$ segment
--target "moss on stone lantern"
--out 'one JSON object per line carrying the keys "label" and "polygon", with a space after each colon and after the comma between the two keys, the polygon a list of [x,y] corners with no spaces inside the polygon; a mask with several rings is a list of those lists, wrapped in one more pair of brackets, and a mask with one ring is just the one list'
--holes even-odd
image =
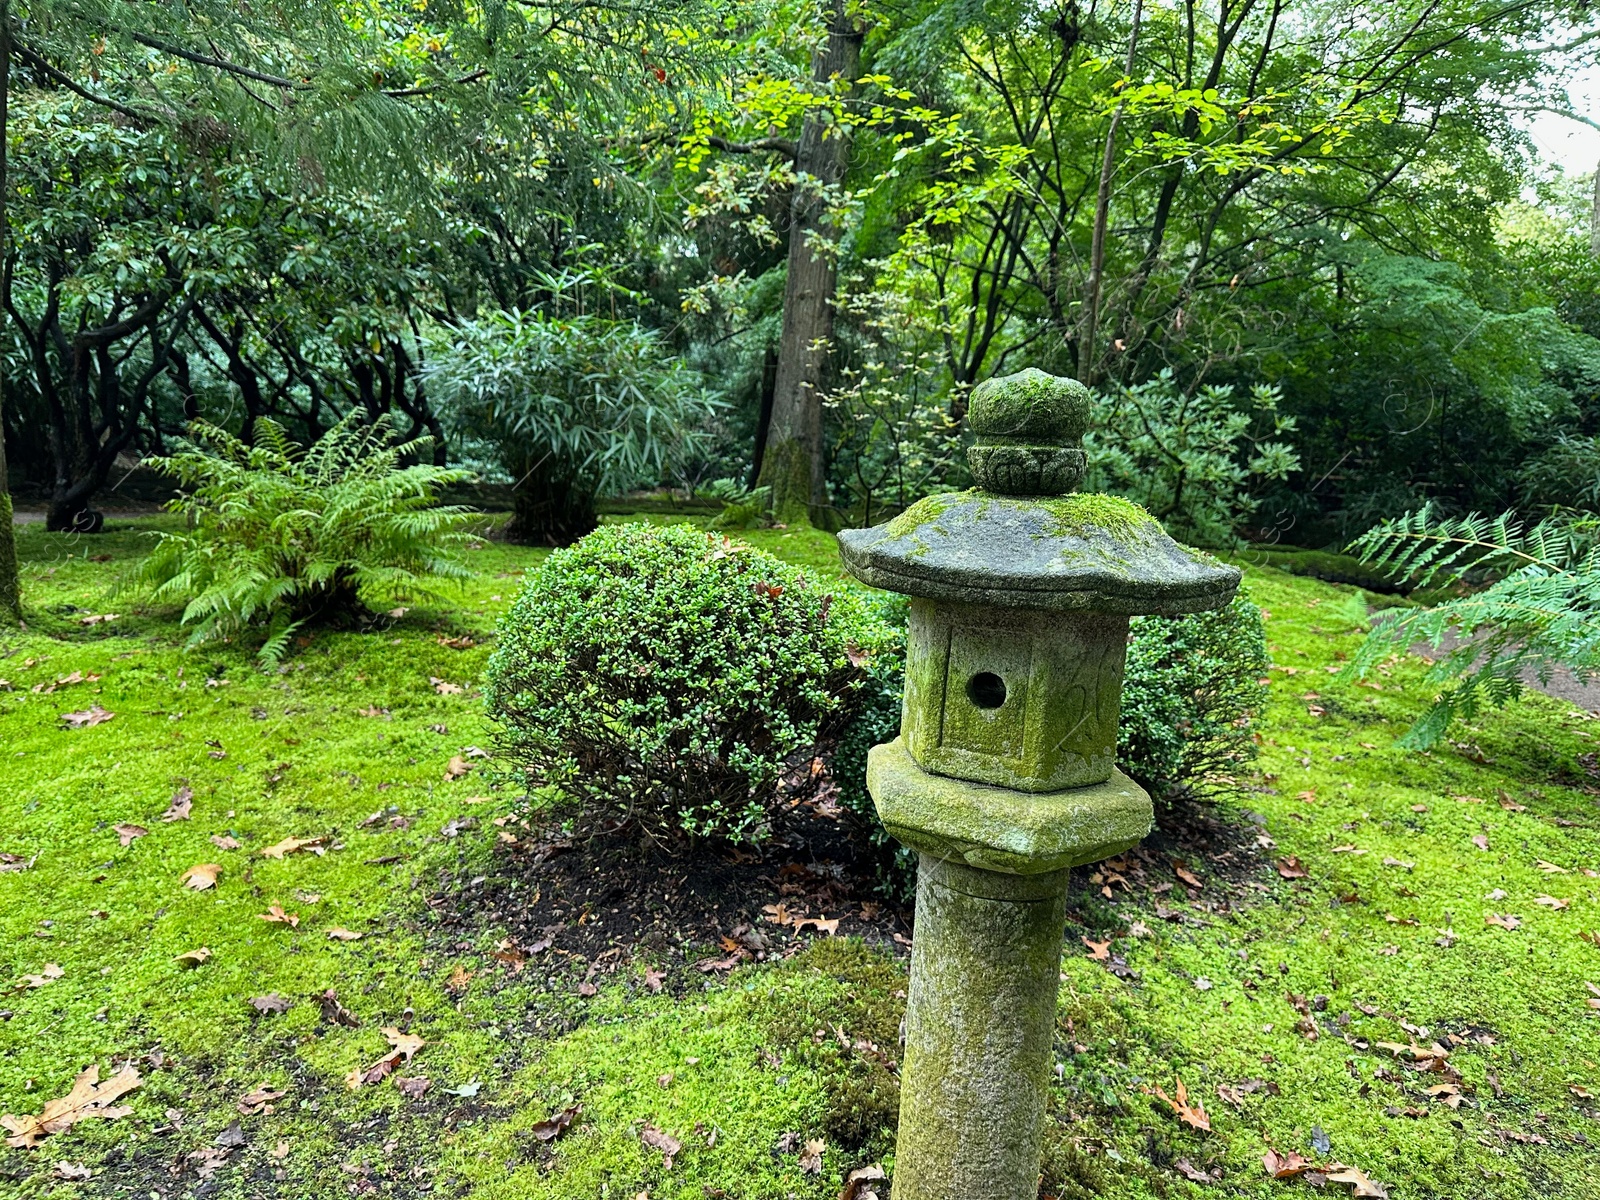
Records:
{"label": "moss on stone lantern", "polygon": [[1143,508],[1112,496],[1070,494],[1084,476],[1089,397],[1083,385],[1032,369],[981,384],[973,393],[968,418],[976,439],[968,454],[977,489],[926,498],[883,526],[840,534],[843,563],[862,582],[911,596],[905,699],[900,737],[869,752],[868,788],[890,834],[921,853],[894,1191],[897,1200],[1021,1200],[1035,1196],[1069,867],[1110,856],[1137,843],[1152,827],[1150,797],[1114,766],[1129,615],[1173,615],[1224,606],[1237,590],[1240,572],[1173,541]]}

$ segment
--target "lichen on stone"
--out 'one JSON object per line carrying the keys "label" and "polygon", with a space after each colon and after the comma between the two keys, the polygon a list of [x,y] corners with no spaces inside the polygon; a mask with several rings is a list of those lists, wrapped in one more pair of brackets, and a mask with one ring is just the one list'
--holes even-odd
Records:
{"label": "lichen on stone", "polygon": [[1033,498],[1027,502],[1050,514],[1056,526],[1048,531],[1050,535],[1086,538],[1100,530],[1115,540],[1124,541],[1161,532],[1157,520],[1138,504],[1119,497],[1096,493],[1075,493],[1066,496]]}
{"label": "lichen on stone", "polygon": [[966,491],[936,494],[923,498],[886,524],[886,533],[889,538],[899,538],[916,534],[922,527],[932,524],[947,512],[963,503],[980,495],[975,488]]}

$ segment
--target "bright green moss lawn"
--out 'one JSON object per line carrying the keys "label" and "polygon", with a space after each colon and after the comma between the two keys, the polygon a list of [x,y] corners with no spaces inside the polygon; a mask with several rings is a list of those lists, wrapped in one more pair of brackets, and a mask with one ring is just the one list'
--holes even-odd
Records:
{"label": "bright green moss lawn", "polygon": [[[517,871],[489,820],[510,798],[470,747],[491,745],[474,690],[499,615],[541,552],[490,544],[471,553],[477,576],[448,607],[419,607],[368,632],[319,633],[277,673],[260,673],[245,646],[184,652],[174,612],[143,613],[106,592],[148,544],[149,520],[86,539],[22,530],[30,627],[0,639],[0,850],[34,865],[0,873],[0,988],[57,963],[61,976],[0,997],[0,1113],[36,1113],[91,1062],[106,1076],[132,1057],[145,1081],[122,1120],[83,1122],[28,1150],[0,1148],[0,1195],[408,1196],[833,1198],[845,1172],[892,1144],[883,1128],[827,1147],[819,1176],[801,1171],[799,1148],[774,1152],[783,1134],[822,1137],[863,1067],[843,1044],[870,1025],[891,1053],[904,967],[876,950],[825,940],[792,959],[707,977],[681,971],[659,995],[644,985],[645,955],[584,1000],[538,956],[518,975],[491,957],[503,929],[441,932],[428,898]],[[1600,976],[1600,901],[1600,721],[1544,697],[1487,718],[1430,756],[1392,748],[1422,696],[1418,662],[1398,662],[1371,687],[1340,684],[1327,670],[1353,650],[1361,601],[1351,589],[1254,569],[1248,586],[1268,611],[1275,669],[1255,789],[1211,811],[1223,826],[1208,854],[1175,843],[1100,885],[1084,874],[1065,948],[1060,1059],[1047,1183],[1059,1196],[1347,1196],[1349,1185],[1268,1180],[1260,1163],[1267,1148],[1356,1165],[1399,1199],[1600,1195],[1600,1011],[1589,1004]],[[404,1097],[391,1079],[350,1091],[344,1077],[385,1055],[384,1026],[401,1026],[427,1043],[396,1075],[431,1081],[420,1100]],[[1406,1068],[1377,1042],[1443,1046],[1461,1079],[1459,1109],[1423,1090],[1454,1077]],[[806,566],[835,571],[829,537],[777,531],[742,535]],[[1184,1128],[1144,1087],[1173,1091],[1179,1078],[1210,1114],[1210,1134]],[[1111,938],[1130,975],[1120,978],[1086,955],[1080,937]],[[244,1142],[204,1177],[201,1156],[236,1121]],[[566,1137],[542,1142],[536,1124],[570,1104],[583,1106]],[[671,1168],[638,1137],[647,1122],[683,1143]],[[241,1114],[238,1099],[262,1083],[287,1094],[268,1112]],[[1182,854],[1205,885],[1191,896],[1169,871],[1165,853]],[[92,728],[66,729],[59,717],[99,705],[116,717]],[[261,851],[288,837],[325,839],[322,848],[269,859]],[[185,889],[183,872],[208,862],[222,867],[214,890]],[[318,998],[331,988],[362,1025],[330,1023]],[[160,819],[180,787],[194,792],[189,820]],[[289,1011],[261,1016],[246,1001],[274,993]],[[298,928],[258,919],[274,904],[300,917]],[[1308,877],[1283,879],[1272,863],[1291,855]],[[89,1181],[61,1180],[56,1163],[87,1165]],[[1200,1185],[1178,1173],[1177,1159],[1221,1181]],[[444,780],[455,755],[474,765],[466,779]],[[190,969],[174,958],[202,946],[211,958]],[[121,847],[118,822],[149,830]],[[74,673],[101,678],[31,691]]]}

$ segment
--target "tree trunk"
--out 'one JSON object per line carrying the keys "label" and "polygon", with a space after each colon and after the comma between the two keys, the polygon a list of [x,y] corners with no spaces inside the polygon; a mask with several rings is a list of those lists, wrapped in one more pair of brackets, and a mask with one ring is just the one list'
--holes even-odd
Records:
{"label": "tree trunk", "polygon": [[[1091,243],[1089,274],[1086,285],[1077,351],[1079,381],[1087,385],[1093,384],[1105,254],[1105,242],[1109,220],[1110,191],[1115,162],[1116,132],[1124,111],[1124,105],[1119,103],[1112,115],[1106,137],[1098,186]],[[1142,0],[1135,0],[1124,75],[1131,80],[1142,14]]]}
{"label": "tree trunk", "polygon": [[[823,110],[806,117],[793,160],[798,177],[791,200],[786,284],[772,412],[758,482],[772,489],[773,512],[780,521],[799,521],[826,504],[821,392],[825,385],[833,328],[833,300],[836,287],[836,231],[827,220],[825,191],[842,181],[849,160],[849,130],[836,125]],[[813,80],[823,86],[840,79],[840,92],[847,92],[856,80],[864,32],[847,12],[846,0],[831,0],[827,38],[813,59]]]}
{"label": "tree trunk", "polygon": [[[4,374],[0,371],[0,622],[21,621],[20,583],[5,451],[3,412]],[[10,38],[9,17],[9,0],[0,0],[0,265],[9,252],[8,217],[6,206]]]}
{"label": "tree trunk", "polygon": [[748,482],[749,489],[753,490],[758,486],[765,456],[775,392],[778,360],[776,345],[769,343],[764,354],[752,466]]}
{"label": "tree trunk", "polygon": [[1594,194],[1591,213],[1590,232],[1590,248],[1593,255],[1600,257],[1600,166],[1597,166],[1595,175]]}

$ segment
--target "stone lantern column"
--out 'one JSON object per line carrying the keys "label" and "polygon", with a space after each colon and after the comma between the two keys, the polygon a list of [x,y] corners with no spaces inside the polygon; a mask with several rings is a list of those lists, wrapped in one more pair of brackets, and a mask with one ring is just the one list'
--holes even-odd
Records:
{"label": "stone lantern column", "polygon": [[920,855],[894,1184],[895,1200],[1032,1200],[1036,1196],[1055,1021],[1069,867],[1111,856],[1139,842],[1152,826],[1150,796],[1114,767],[1129,615],[1197,612],[1226,605],[1237,590],[1240,572],[1173,541],[1141,507],[1109,496],[1073,494],[1086,469],[1081,440],[1089,415],[1089,394],[1079,383],[1030,369],[975,388],[968,413],[976,443],[968,452],[976,490],[928,497],[885,525],[840,534],[842,558],[852,574],[868,584],[912,596],[901,736],[870,751],[867,782],[880,817],[892,835]]}

